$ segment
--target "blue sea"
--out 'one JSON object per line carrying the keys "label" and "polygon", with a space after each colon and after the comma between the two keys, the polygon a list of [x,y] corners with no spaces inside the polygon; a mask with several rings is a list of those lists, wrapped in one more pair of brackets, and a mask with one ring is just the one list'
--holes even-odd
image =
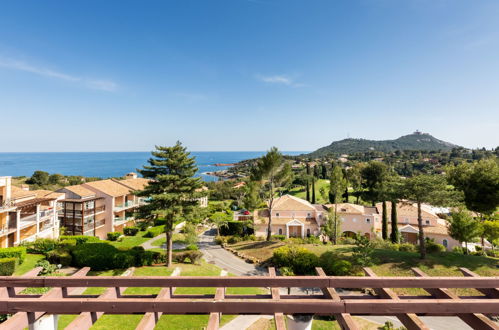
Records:
{"label": "blue sea", "polygon": [[[130,172],[135,172],[143,166],[151,156],[149,152],[45,152],[43,153],[0,153],[0,176],[31,176],[34,171],[39,170],[49,172],[50,174],[57,173],[65,175],[77,175],[89,177],[99,177],[103,178],[114,177],[119,177]],[[248,159],[260,157],[266,152],[262,151],[255,151],[253,152],[191,152],[191,155],[195,157],[199,171],[198,174],[204,181],[218,181],[217,177],[207,175],[204,173],[227,169],[228,167],[213,166],[217,163],[229,164]],[[287,155],[296,155],[306,153],[303,151],[282,152]]]}

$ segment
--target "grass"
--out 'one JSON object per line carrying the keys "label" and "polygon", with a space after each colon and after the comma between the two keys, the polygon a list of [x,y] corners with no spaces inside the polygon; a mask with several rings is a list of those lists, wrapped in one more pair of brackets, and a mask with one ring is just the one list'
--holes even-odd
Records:
{"label": "grass", "polygon": [[130,248],[135,246],[139,246],[150,239],[142,236],[146,234],[146,231],[140,231],[134,236],[125,236],[120,242],[118,241],[114,241],[108,242],[112,245],[118,248]]}
{"label": "grass", "polygon": [[[175,243],[185,243],[185,235],[181,233],[174,233],[172,239],[174,244]],[[166,243],[166,237],[163,237],[156,240],[151,243],[152,246],[161,246]]]}
{"label": "grass", "polygon": [[45,259],[46,258],[42,255],[38,254],[27,254],[25,259],[23,263],[17,266],[13,275],[22,275],[27,272],[35,268],[35,264],[40,260]]}
{"label": "grass", "polygon": [[[327,192],[329,188],[329,180],[319,179],[315,182],[316,202],[317,203],[329,203],[329,200],[323,200],[325,199],[321,196],[320,189],[323,188]],[[306,199],[306,191],[304,186],[293,187],[289,192],[289,194],[299,198]]]}

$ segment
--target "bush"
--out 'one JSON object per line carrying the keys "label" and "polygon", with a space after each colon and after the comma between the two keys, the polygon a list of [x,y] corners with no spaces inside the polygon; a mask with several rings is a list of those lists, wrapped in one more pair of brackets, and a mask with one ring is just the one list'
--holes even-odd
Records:
{"label": "bush", "polygon": [[10,276],[14,273],[16,265],[17,259],[13,257],[8,257],[10,258],[1,258],[0,261],[0,276]]}
{"label": "bush", "polygon": [[316,236],[312,236],[314,235],[311,236],[306,238],[306,243],[311,244],[320,244],[321,242],[320,238]]}
{"label": "bush", "polygon": [[123,231],[126,236],[134,236],[138,233],[139,229],[140,228],[136,227],[132,226],[133,227],[127,227],[123,228]]}
{"label": "bush", "polygon": [[403,243],[399,244],[399,251],[406,252],[416,252],[417,250],[415,245],[408,243]]}
{"label": "bush", "polygon": [[255,235],[253,234],[246,236],[243,238],[246,240],[252,241],[256,241],[257,239]]}
{"label": "bush", "polygon": [[332,251],[327,251],[320,256],[319,261],[319,266],[323,268],[327,275],[333,275],[342,276],[351,274],[352,270],[352,265],[349,261],[340,259],[341,257],[336,253]]}
{"label": "bush", "polygon": [[149,228],[145,234],[142,236],[148,238],[152,238],[157,236],[164,232],[165,232],[165,228],[166,227],[163,225],[158,226]]}
{"label": "bush", "polygon": [[429,253],[434,253],[445,252],[446,250],[445,246],[441,245],[442,244],[432,243],[427,243],[426,247],[426,251]]}
{"label": "bush", "polygon": [[228,221],[226,226],[221,227],[220,230],[220,235],[224,236],[235,235],[242,237],[243,236],[254,234],[254,231],[252,227],[252,221]]}
{"label": "bush", "polygon": [[59,238],[61,241],[66,240],[75,240],[77,245],[85,243],[95,242],[99,242],[100,240],[99,238],[94,236],[78,235],[64,235],[59,237]]}
{"label": "bush", "polygon": [[40,260],[35,264],[35,267],[42,267],[42,271],[38,274],[41,275],[50,275],[54,273],[57,269],[57,266],[50,264],[50,262],[44,259]]}
{"label": "bush", "polygon": [[145,231],[149,226],[150,225],[148,221],[141,221],[136,223],[136,227],[138,227],[140,231]]}
{"label": "bush", "polygon": [[460,246],[455,246],[452,250],[452,252],[460,254],[465,254],[465,248],[464,248]]}
{"label": "bush", "polygon": [[0,248],[0,258],[15,258],[17,259],[19,264],[23,263],[26,257],[26,247],[18,246],[20,247]]}
{"label": "bush", "polygon": [[57,240],[45,238],[39,238],[34,241],[26,244],[27,252],[37,254],[44,254],[57,248],[58,244]]}
{"label": "bush", "polygon": [[355,243],[355,239],[348,237],[342,237],[338,238],[338,244],[350,245],[354,245]]}
{"label": "bush", "polygon": [[121,235],[121,233],[119,232],[110,232],[108,233],[107,234],[107,239],[110,241],[117,241],[118,239]]}
{"label": "bush", "polygon": [[292,245],[290,246],[284,246],[277,249],[273,252],[272,262],[278,267],[290,267],[294,273],[300,275],[312,273],[319,263],[319,258],[314,254],[308,250],[304,248]]}
{"label": "bush", "polygon": [[156,219],[153,221],[153,225],[156,227],[157,226],[164,226],[166,224],[166,220],[164,219]]}
{"label": "bush", "polygon": [[198,251],[185,251],[181,252],[173,252],[172,257],[173,261],[180,263],[187,263],[187,260],[188,261],[193,264],[197,264],[198,263],[202,256],[202,252]]}
{"label": "bush", "polygon": [[285,235],[272,235],[271,238],[273,240],[278,240],[283,241],[287,238],[286,237]]}
{"label": "bush", "polygon": [[191,244],[186,246],[186,250],[190,250],[194,251],[199,250],[198,246],[195,244]]}
{"label": "bush", "polygon": [[215,239],[215,243],[221,245],[225,243],[227,243],[227,237],[221,236],[216,236]]}
{"label": "bush", "polygon": [[48,252],[46,255],[47,260],[52,264],[60,264],[63,266],[67,266],[71,265],[72,260],[72,256],[68,250],[58,249],[57,250],[53,250]]}
{"label": "bush", "polygon": [[58,245],[57,249],[64,249],[69,250],[75,247],[77,244],[76,240],[72,239],[65,239],[67,240],[63,240],[59,242],[58,241]]}
{"label": "bush", "polygon": [[242,238],[237,236],[232,236],[228,238],[227,243],[230,244],[234,244],[242,241]]}
{"label": "bush", "polygon": [[485,251],[487,256],[493,257],[497,257],[495,258],[499,257],[499,251],[489,250],[487,250]]}

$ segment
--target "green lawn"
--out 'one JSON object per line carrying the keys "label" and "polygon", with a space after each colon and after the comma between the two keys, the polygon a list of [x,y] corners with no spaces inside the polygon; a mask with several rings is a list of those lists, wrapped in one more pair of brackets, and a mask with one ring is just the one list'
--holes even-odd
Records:
{"label": "green lawn", "polygon": [[134,236],[125,236],[121,242],[115,241],[113,241],[109,242],[109,243],[118,248],[130,248],[136,246],[138,246],[151,239],[152,238],[147,238],[142,236],[146,234],[146,231],[140,231]]}
{"label": "green lawn", "polygon": [[[322,187],[327,192],[329,188],[329,180],[319,179],[318,179],[315,184],[316,198],[316,203],[329,203],[329,201],[328,200],[324,200],[321,195],[320,190]],[[295,196],[299,198],[306,199],[306,191],[304,186],[300,186],[298,187],[292,188],[289,192],[289,194]]]}
{"label": "green lawn", "polygon": [[36,254],[27,254],[25,259],[23,263],[17,266],[13,275],[22,275],[35,267],[35,264],[40,260],[45,258],[44,255]]}
{"label": "green lawn", "polygon": [[[174,243],[185,243],[185,235],[181,233],[174,233],[172,238]],[[161,237],[151,243],[152,246],[158,246],[158,247],[166,243],[166,237]],[[163,236],[165,236],[164,233]]]}

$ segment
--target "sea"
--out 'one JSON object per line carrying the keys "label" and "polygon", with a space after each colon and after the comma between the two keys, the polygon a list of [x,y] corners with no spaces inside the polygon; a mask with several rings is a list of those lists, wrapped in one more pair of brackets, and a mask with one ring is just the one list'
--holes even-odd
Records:
{"label": "sea", "polygon": [[[150,152],[35,152],[31,153],[0,153],[0,176],[31,176],[34,171],[41,170],[51,174],[74,175],[105,178],[114,177],[120,177],[130,172],[135,172],[143,166],[151,156]],[[204,181],[217,181],[218,177],[208,175],[207,173],[227,169],[229,166],[215,166],[215,164],[232,164],[240,161],[259,157],[263,155],[266,151],[218,151],[212,152],[205,151],[201,152],[190,152],[195,157],[198,168],[197,176],[201,177]],[[284,155],[299,155],[307,151],[286,151]]]}

